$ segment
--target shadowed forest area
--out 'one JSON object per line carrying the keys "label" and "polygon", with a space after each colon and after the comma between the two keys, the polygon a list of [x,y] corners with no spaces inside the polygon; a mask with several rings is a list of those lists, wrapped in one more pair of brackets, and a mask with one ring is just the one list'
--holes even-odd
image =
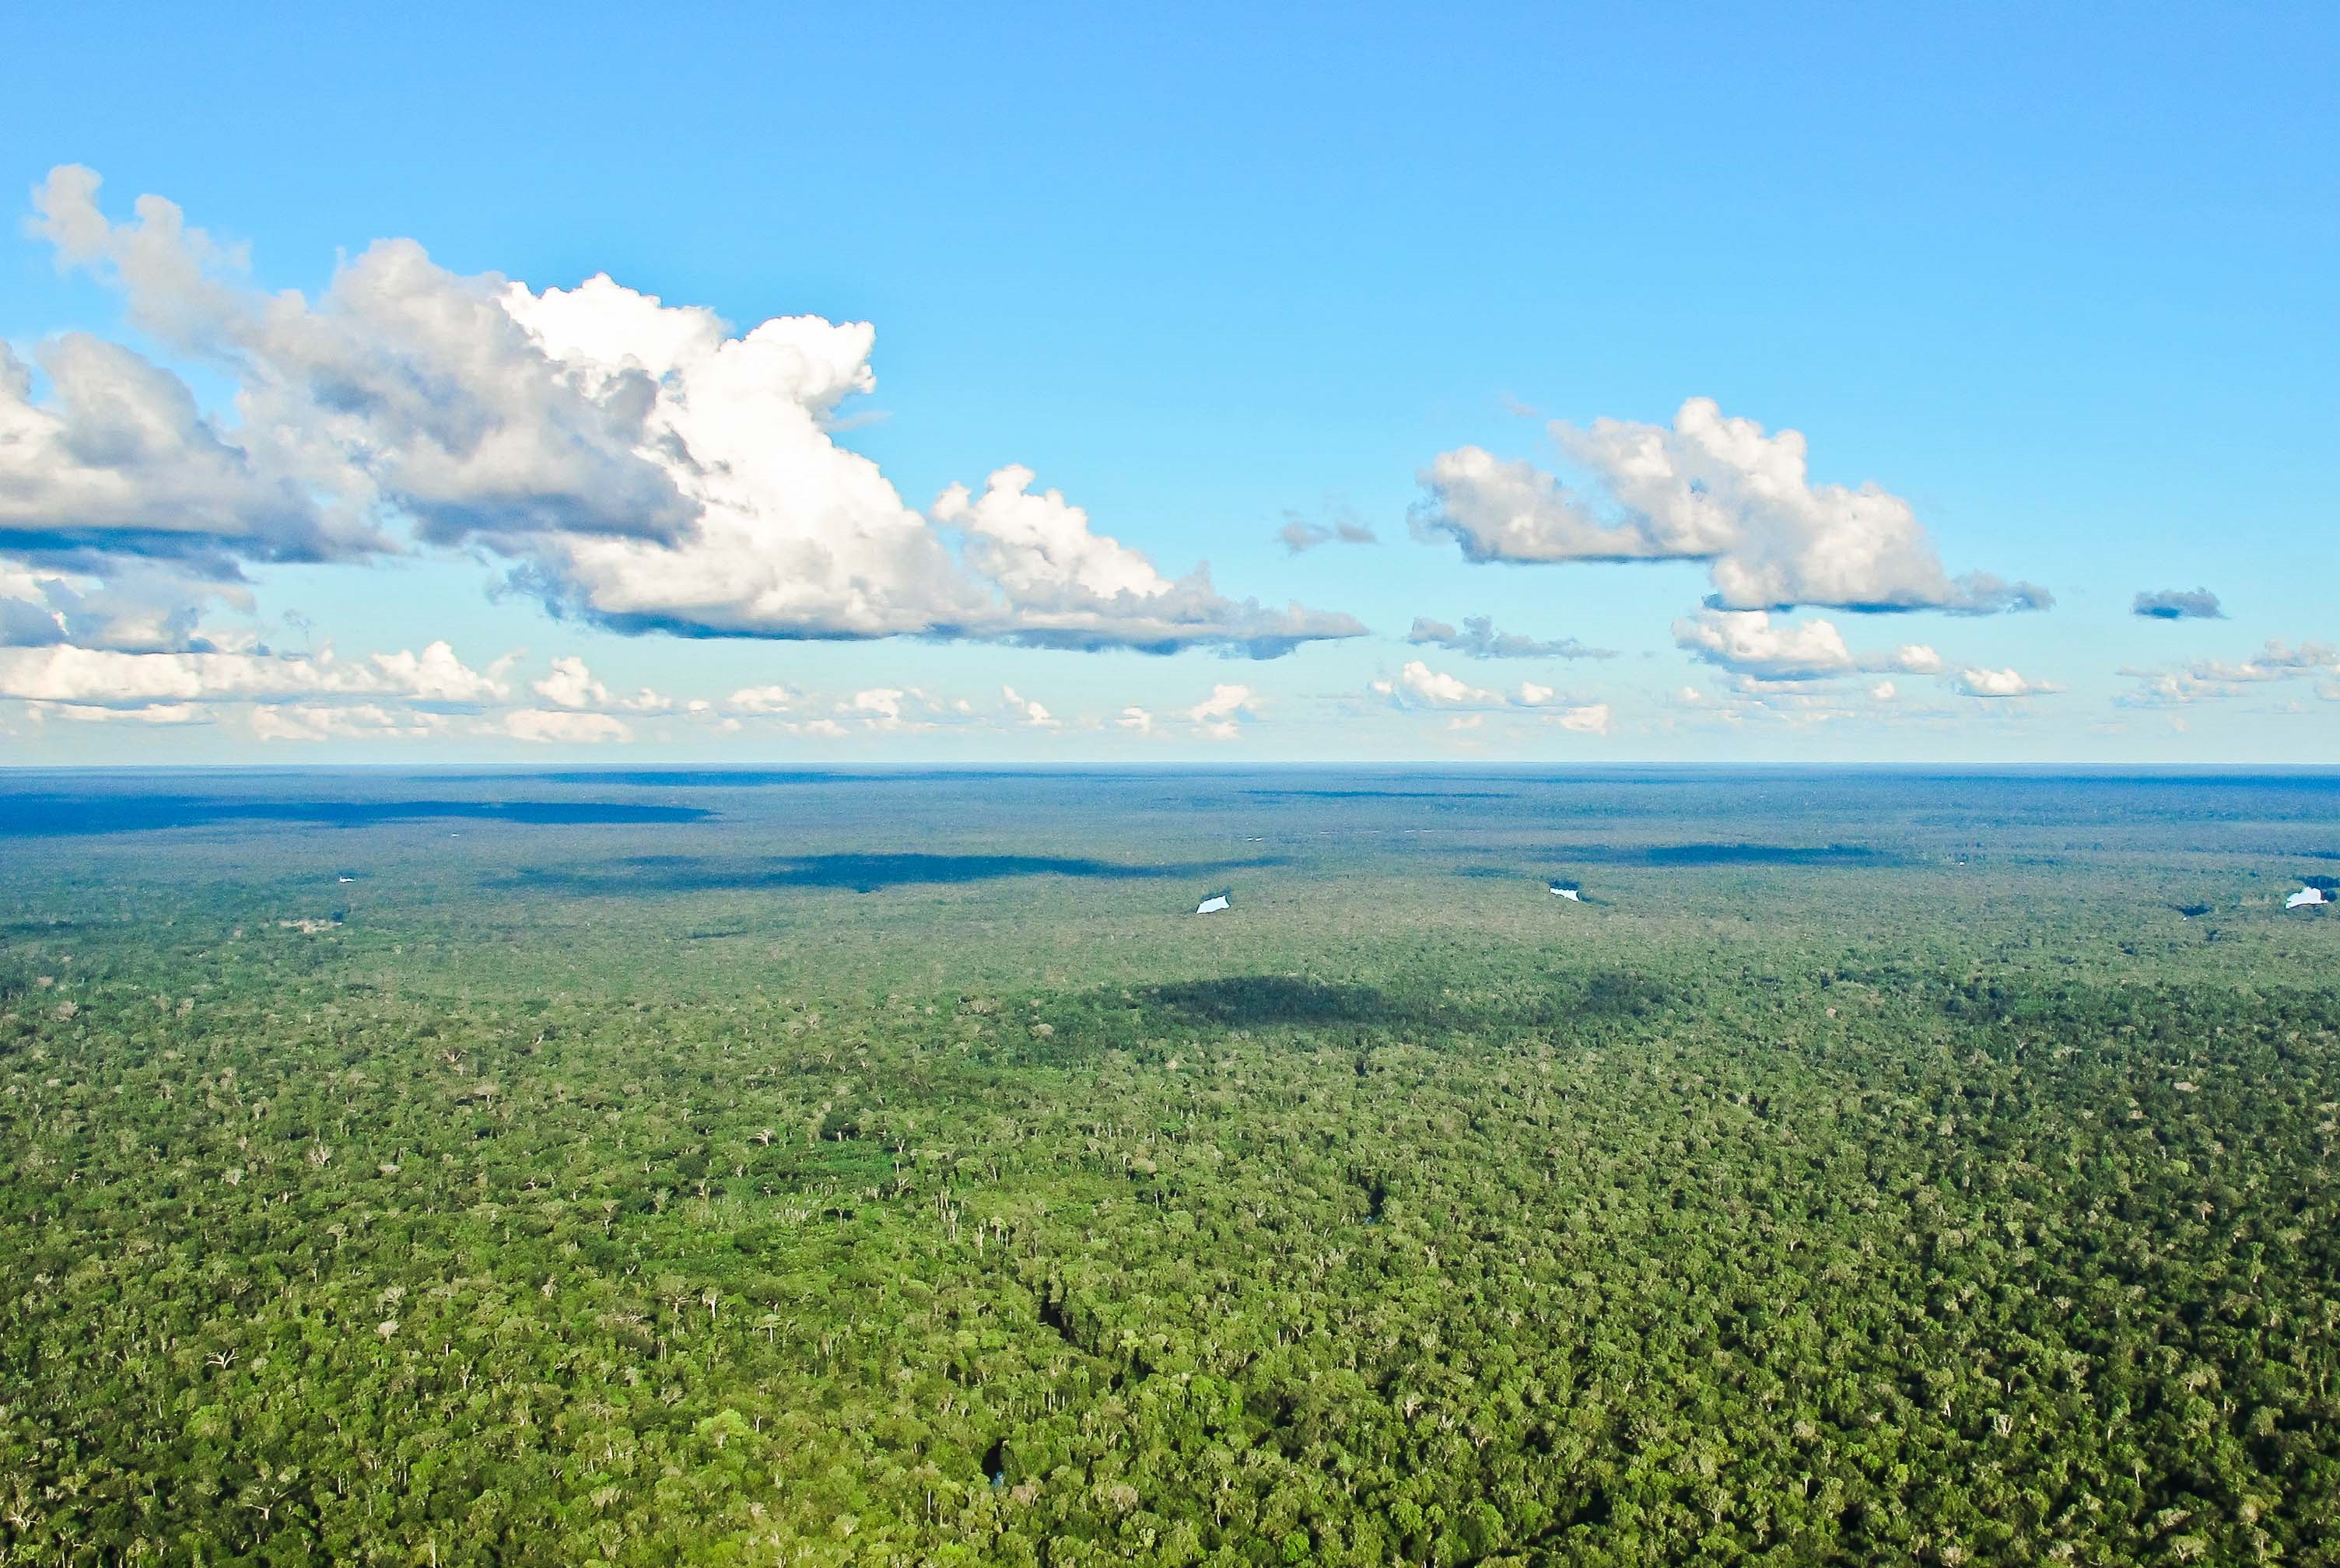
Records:
{"label": "shadowed forest area", "polygon": [[367,772],[0,776],[0,1554],[47,1563],[2176,1563],[2340,1562],[2340,914],[2282,902],[2340,856],[2340,777],[1651,770],[1257,773]]}

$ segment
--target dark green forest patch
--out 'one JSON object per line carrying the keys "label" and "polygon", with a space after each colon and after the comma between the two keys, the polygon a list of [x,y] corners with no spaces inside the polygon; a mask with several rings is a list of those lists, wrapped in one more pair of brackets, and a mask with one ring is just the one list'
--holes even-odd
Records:
{"label": "dark green forest patch", "polygon": [[[19,836],[0,866],[0,1552],[25,1563],[1172,1564],[2335,1563],[2340,1443],[2340,923],[2281,907],[2286,871],[2336,828],[2320,785],[1591,772],[1470,782],[1317,773],[926,779],[878,793],[840,779],[444,774],[155,783],[173,800],[361,799],[373,815],[309,835],[258,810],[183,824],[201,833]],[[520,798],[653,807],[682,787],[710,814],[694,821],[506,820],[451,838],[434,804]],[[1244,858],[1271,789],[1282,859],[1250,862],[1232,915],[1194,919],[1188,889]],[[1536,880],[1598,865],[1606,906],[1579,919]],[[2247,819],[2271,858],[2242,865],[2198,825]],[[1456,875],[1512,858],[1522,885]],[[2216,945],[2171,910],[2214,908]],[[283,927],[348,901],[342,927]]]}
{"label": "dark green forest patch", "polygon": [[1116,881],[1191,879],[1281,864],[1277,857],[1162,864],[1134,864],[1084,858],[1027,855],[872,853],[768,858],[742,865],[721,857],[634,856],[614,870],[582,871],[549,868],[523,868],[509,884],[592,896],[807,888],[872,893],[897,887],[949,885],[1027,878],[1059,877]]}

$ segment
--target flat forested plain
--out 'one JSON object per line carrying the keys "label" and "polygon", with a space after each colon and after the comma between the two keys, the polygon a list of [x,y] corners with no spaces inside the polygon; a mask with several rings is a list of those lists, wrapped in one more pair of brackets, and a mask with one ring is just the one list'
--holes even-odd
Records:
{"label": "flat forested plain", "polygon": [[267,773],[0,777],[0,1562],[14,1563],[2340,1563],[2340,918],[2282,895],[2340,868],[2340,776],[1314,771],[1240,773]]}

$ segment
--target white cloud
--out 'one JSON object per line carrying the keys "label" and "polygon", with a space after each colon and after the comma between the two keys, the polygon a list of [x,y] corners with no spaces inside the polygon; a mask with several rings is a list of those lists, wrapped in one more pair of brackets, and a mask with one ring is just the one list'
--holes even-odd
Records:
{"label": "white cloud", "polygon": [[2186,668],[2187,675],[2196,680],[2229,683],[2247,683],[2292,680],[2320,671],[2340,669],[2340,650],[2329,644],[2308,641],[2295,646],[2279,640],[2270,640],[2257,654],[2236,664],[2215,660],[2199,661]]}
{"label": "white cloud", "polygon": [[1350,617],[1315,614],[1293,604],[1281,611],[1264,610],[1254,600],[1236,605],[1215,593],[1205,566],[1175,581],[1162,575],[1144,554],[1091,529],[1086,513],[1053,490],[1034,495],[1032,470],[1013,464],[991,473],[979,497],[958,484],[946,489],[932,509],[936,521],[963,531],[967,563],[1006,595],[1013,620],[994,633],[1029,645],[1085,649],[1124,645],[1162,653],[1194,645],[1215,645],[1272,658],[1312,639],[1358,636],[1364,630]]}
{"label": "white cloud", "polygon": [[1328,543],[1371,545],[1380,542],[1373,530],[1344,505],[1330,511],[1324,521],[1313,521],[1294,510],[1284,511],[1284,524],[1275,536],[1294,556]]}
{"label": "white cloud", "polygon": [[1705,610],[1673,622],[1676,644],[1703,661],[1760,680],[1797,680],[1829,677],[1855,671],[1859,666],[1834,623],[1819,618],[1796,625],[1776,621],[1767,610]]}
{"label": "white cloud", "polygon": [[732,692],[724,704],[727,710],[735,714],[761,717],[783,714],[791,711],[803,699],[803,693],[784,684],[770,684],[766,686],[738,689]]}
{"label": "white cloud", "polygon": [[[122,652],[216,651],[250,640],[247,634],[199,630],[200,613],[211,600],[224,600],[240,609],[250,609],[250,595],[238,585],[190,580],[184,570],[172,563],[129,561],[107,564],[103,581],[90,574],[21,569],[0,558],[0,647],[39,647],[66,643]],[[0,548],[8,543],[7,531],[0,528]]]}
{"label": "white cloud", "polygon": [[620,719],[608,714],[559,710],[515,710],[503,716],[504,732],[517,739],[537,743],[575,745],[628,741],[633,738],[631,729]]}
{"label": "white cloud", "polygon": [[301,561],[329,559],[382,542],[360,516],[334,517],[301,486],[293,465],[277,454],[251,451],[259,439],[225,432],[201,412],[183,382],[124,348],[77,332],[48,342],[35,353],[52,392],[47,403],[35,402],[32,368],[0,342],[0,543],[30,558],[84,568],[104,551],[181,560],[213,575],[229,575],[233,560]]}
{"label": "white cloud", "polygon": [[1256,694],[1248,685],[1215,684],[1210,696],[1185,711],[1185,717],[1207,739],[1234,740],[1239,737],[1242,722],[1257,719]]}
{"label": "white cloud", "polygon": [[1895,700],[1898,694],[1895,683],[1889,680],[1882,680],[1869,687],[1869,694],[1872,700],[1880,703],[1889,702]]}
{"label": "white cloud", "polygon": [[1400,707],[1455,708],[1497,708],[1506,705],[1502,693],[1474,687],[1450,673],[1434,670],[1422,660],[1411,660],[1403,666],[1394,682],[1376,681],[1373,689]]}
{"label": "white cloud", "polygon": [[2173,590],[2137,592],[2133,600],[2132,614],[2141,617],[2171,620],[2186,619],[2225,619],[2218,596],[2205,587],[2191,590]]}
{"label": "white cloud", "polygon": [[1555,421],[1549,432],[1564,457],[1591,477],[1597,494],[1589,497],[1526,461],[1505,461],[1475,446],[1442,453],[1420,476],[1428,494],[1413,512],[1417,534],[1451,536],[1472,561],[1708,561],[1718,608],[1753,610],[1814,605],[1863,610],[1939,609],[1975,613],[2047,607],[2053,600],[2044,590],[1980,573],[1952,580],[1909,503],[1870,482],[1856,488],[1810,482],[1803,435],[1790,429],[1770,435],[1752,420],[1725,417],[1711,399],[1685,402],[1671,427],[1601,418],[1586,428]]}
{"label": "white cloud", "polygon": [[897,728],[902,723],[905,700],[914,695],[901,689],[879,688],[858,691],[838,706],[838,711],[866,716],[868,722],[882,728]]}
{"label": "white cloud", "polygon": [[474,671],[463,665],[448,642],[441,640],[427,646],[420,655],[408,651],[372,655],[371,660],[390,690],[418,701],[461,706],[477,706],[507,699],[511,691],[501,677],[513,660],[511,655],[497,660],[484,672]]}
{"label": "white cloud", "polygon": [[449,720],[441,714],[409,710],[394,710],[373,704],[339,706],[302,704],[287,706],[263,705],[253,709],[249,723],[257,739],[314,742],[334,739],[417,739],[443,735]]}
{"label": "white cloud", "polygon": [[121,708],[68,703],[35,702],[27,704],[27,711],[35,718],[62,717],[79,722],[126,722],[172,727],[215,722],[216,714],[210,706],[193,703],[160,703],[131,708]]}
{"label": "white cloud", "polygon": [[501,681],[464,666],[447,642],[439,640],[417,654],[406,650],[344,663],[329,648],[314,655],[266,655],[253,653],[127,653],[71,646],[0,650],[0,698],[125,708],[192,701],[278,701],[296,699],[392,697],[417,703],[470,707],[509,695]]}
{"label": "white cloud", "polygon": [[632,698],[616,698],[591,672],[585,661],[578,656],[563,656],[552,660],[550,673],[530,685],[535,695],[556,707],[576,710],[619,711],[640,714],[656,714],[669,711],[674,705],[671,700],[646,687]]}
{"label": "white cloud", "polygon": [[1114,722],[1116,728],[1132,730],[1141,735],[1151,735],[1154,731],[1155,715],[1140,706],[1125,707]]}
{"label": "white cloud", "polygon": [[540,698],[559,707],[580,710],[606,708],[610,694],[603,684],[592,677],[583,659],[567,655],[552,660],[551,674],[532,683],[531,690]]}
{"label": "white cloud", "polygon": [[1723,610],[1709,609],[1675,621],[1672,630],[1677,645],[1702,661],[1725,670],[1745,681],[1788,682],[1823,680],[1865,670],[1939,675],[1947,668],[1943,658],[1930,646],[1907,642],[1890,652],[1855,656],[1832,621],[1817,618],[1800,622],[1782,621],[1765,610]]}
{"label": "white cloud", "polygon": [[2137,681],[2137,687],[2113,700],[2119,707],[2160,708],[2233,698],[2250,686],[2320,677],[2340,670],[2340,648],[2311,640],[2294,645],[2278,639],[2269,640],[2259,652],[2244,660],[2202,660],[2172,670],[2125,667],[2118,672]]}
{"label": "white cloud", "polygon": [[1605,702],[1572,708],[1562,713],[1551,716],[1545,720],[1572,732],[1606,735],[1611,731],[1612,720],[1611,707]]}
{"label": "white cloud", "polygon": [[1002,686],[1003,703],[1009,718],[1018,728],[1059,729],[1061,724],[1042,703],[1019,695],[1013,687]]}
{"label": "white cloud", "polygon": [[1951,681],[1953,690],[1970,697],[1991,699],[2013,698],[2061,691],[2060,687],[2028,679],[2013,669],[1996,670],[1969,668],[1959,670]]}
{"label": "white cloud", "polygon": [[[1554,688],[1524,680],[1512,693],[1477,687],[1450,673],[1435,670],[1420,660],[1407,662],[1394,679],[1372,681],[1368,690],[1401,710],[1439,710],[1484,712],[1516,709],[1542,710],[1572,702]],[[1605,732],[1609,712],[1603,704],[1596,708],[1574,705],[1565,713],[1548,715],[1548,720],[1576,729],[1595,729]]]}
{"label": "white cloud", "polygon": [[964,699],[946,700],[917,688],[871,688],[853,693],[835,706],[837,714],[858,719],[865,729],[928,731],[945,725],[970,722],[977,718],[973,705]]}
{"label": "white cloud", "polygon": [[[87,338],[60,338],[42,350],[54,396],[35,405],[30,371],[11,356],[0,363],[0,537],[18,554],[64,563],[106,556],[171,556],[223,576],[243,560],[351,559],[420,542],[483,546],[512,561],[511,581],[556,610],[626,631],[775,638],[927,635],[1160,650],[1202,645],[1270,658],[1309,640],[1361,635],[1354,619],[1218,596],[1205,568],[1169,580],[1139,551],[1091,530],[1085,513],[1012,464],[993,473],[978,499],[953,486],[930,521],[906,505],[874,461],[835,442],[832,418],[845,398],[874,390],[869,324],[776,317],[737,337],[712,311],[665,303],[599,275],[568,291],[446,272],[411,241],[380,241],[343,265],[318,299],[250,289],[232,255],[156,197],[141,198],[133,223],[108,222],[89,170],[62,167],[37,194],[37,224],[61,258],[118,283],[137,324],[233,381],[239,422],[231,429],[203,416],[183,382],[127,350]],[[938,523],[962,531],[965,558],[954,555]]]}
{"label": "white cloud", "polygon": [[1408,643],[1440,647],[1475,659],[1526,659],[1530,658],[1605,659],[1616,657],[1612,650],[1589,647],[1573,638],[1541,640],[1518,634],[1497,631],[1490,617],[1464,617],[1460,631],[1453,625],[1418,616],[1413,622],[1407,639]]}
{"label": "white cloud", "polygon": [[2137,685],[2128,692],[2118,695],[2113,700],[2117,706],[2135,708],[2164,708],[2206,700],[2216,700],[2233,695],[2234,688],[2226,685],[2196,680],[2181,673],[2125,670],[2137,680]]}

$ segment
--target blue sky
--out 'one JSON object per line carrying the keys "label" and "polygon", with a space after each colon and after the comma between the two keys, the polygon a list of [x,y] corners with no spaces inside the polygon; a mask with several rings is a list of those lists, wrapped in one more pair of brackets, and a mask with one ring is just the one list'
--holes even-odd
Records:
{"label": "blue sky", "polygon": [[[174,8],[15,8],[0,21],[0,55],[19,64],[0,103],[0,333],[27,372],[15,418],[46,442],[0,444],[0,589],[22,603],[0,662],[0,761],[698,759],[2340,760],[2335,408],[2335,15],[2327,7],[1948,8],[1189,9],[1152,20],[1082,8],[657,12],[573,6],[406,10],[353,23],[254,10],[233,27]],[[460,298],[481,273],[565,291],[595,275],[748,331],[775,316],[873,325],[875,391],[818,409],[819,441],[870,460],[909,518],[885,536],[934,555],[878,618],[855,621],[848,580],[899,564],[858,534],[825,590],[799,594],[751,530],[716,565],[768,576],[791,606],[676,610],[661,555],[611,564],[546,495],[605,494],[603,470],[531,474],[532,498],[470,467],[439,514],[366,462],[411,432],[342,428],[314,365],[128,279],[134,199],[153,193],[233,253],[211,263],[248,322],[274,290],[320,296],[375,240],[413,240]],[[285,565],[225,520],[192,565],[131,513],[184,507],[187,476],[74,432],[41,349],[75,332],[126,346],[192,390],[210,436],[264,469],[240,392],[300,381],[266,415],[301,437],[292,483],[339,521],[327,561]],[[934,504],[1012,464],[1086,512],[1086,567],[991,523]],[[662,551],[693,530],[715,435],[600,457],[685,492]],[[94,170],[104,238],[74,245],[27,227],[57,165]],[[1540,644],[1572,639],[1614,658],[1474,658],[1408,631],[1472,617]],[[1732,467],[1745,422],[1808,442],[1810,494]],[[1483,477],[1425,486],[1442,455],[1472,451],[1556,486],[1532,519]],[[753,499],[819,546],[818,473],[779,464]],[[1976,615],[1968,572],[2039,588],[2052,607]],[[445,641],[463,678],[431,680],[369,660]],[[2219,617],[2133,614],[2139,592],[2214,592]],[[1375,534],[1294,552],[1277,536],[1293,521]],[[1264,614],[1299,645],[1274,659],[1235,658]],[[1670,464],[1673,511],[1633,489],[1646,452]],[[1711,399],[1723,433],[1706,442],[1677,422],[1688,399]],[[362,340],[384,368],[422,362],[378,324]],[[1876,587],[1921,607],[1887,615],[1851,607]],[[1783,587],[1731,583],[1790,557]],[[480,385],[480,418],[521,422]],[[1170,586],[1207,561],[1210,594]]]}

